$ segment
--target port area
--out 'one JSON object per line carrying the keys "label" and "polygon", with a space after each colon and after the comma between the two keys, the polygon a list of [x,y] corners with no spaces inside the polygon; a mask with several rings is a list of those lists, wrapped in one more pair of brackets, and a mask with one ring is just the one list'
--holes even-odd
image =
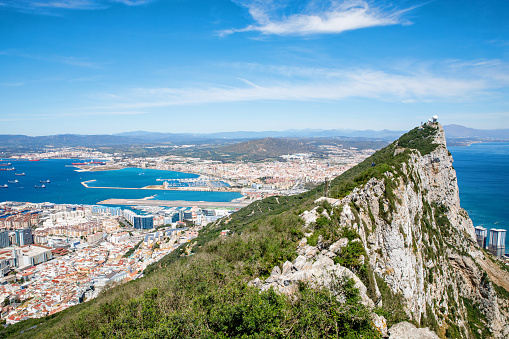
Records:
{"label": "port area", "polygon": [[103,201],[98,202],[97,204],[104,205],[135,206],[152,206],[175,207],[192,207],[196,206],[200,208],[210,208],[214,207],[221,208],[241,208],[247,206],[251,202],[218,202],[196,201],[188,201],[178,200],[174,201],[156,200],[134,199],[108,199]]}

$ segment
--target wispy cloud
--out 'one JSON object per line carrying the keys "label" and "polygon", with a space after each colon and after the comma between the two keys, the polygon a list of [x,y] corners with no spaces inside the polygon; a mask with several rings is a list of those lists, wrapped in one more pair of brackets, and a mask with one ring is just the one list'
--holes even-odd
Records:
{"label": "wispy cloud", "polygon": [[45,15],[56,15],[55,11],[64,10],[97,10],[109,8],[113,3],[120,3],[129,6],[134,6],[143,5],[154,1],[156,0],[0,0],[0,8],[8,8],[29,13]]}
{"label": "wispy cloud", "polygon": [[35,114],[31,113],[23,114],[17,114],[11,117],[1,118],[0,121],[6,122],[19,121],[24,121],[31,120],[29,121],[46,120],[53,120],[63,118],[75,118],[91,116],[106,116],[129,115],[135,115],[146,114],[149,112],[143,111],[130,111],[126,110],[118,111],[99,110],[97,111],[85,111],[69,112],[61,113]]}
{"label": "wispy cloud", "polygon": [[97,99],[106,104],[94,109],[134,109],[213,103],[271,101],[339,101],[358,98],[401,103],[436,102],[470,102],[500,95],[503,90],[507,91],[509,79],[481,72],[477,69],[485,66],[474,66],[467,72],[463,69],[458,73],[449,64],[437,71],[425,70],[404,72],[400,70],[387,71],[368,69],[323,69],[299,67],[284,67],[249,64],[250,72],[259,74],[251,79],[238,76],[236,85],[212,85],[182,88],[137,88],[115,93],[104,93]]}
{"label": "wispy cloud", "polygon": [[72,56],[61,56],[57,55],[43,56],[37,54],[33,54],[24,52],[17,50],[0,50],[0,55],[13,56],[29,59],[60,63],[75,66],[89,68],[98,68],[102,65],[91,61],[87,58],[76,57]]}
{"label": "wispy cloud", "polygon": [[410,24],[409,20],[403,19],[403,15],[414,8],[396,9],[386,6],[377,5],[367,0],[349,0],[309,1],[307,6],[299,12],[288,15],[280,14],[280,8],[286,6],[279,1],[248,0],[250,1],[234,1],[248,9],[251,16],[256,23],[240,29],[230,29],[217,32],[222,36],[240,32],[257,31],[265,35],[286,35],[302,36],[322,34],[337,34],[347,31],[371,27],[401,24]]}
{"label": "wispy cloud", "polygon": [[5,87],[17,87],[25,85],[25,82],[21,81],[16,81],[18,82],[1,83],[0,82],[0,86]]}

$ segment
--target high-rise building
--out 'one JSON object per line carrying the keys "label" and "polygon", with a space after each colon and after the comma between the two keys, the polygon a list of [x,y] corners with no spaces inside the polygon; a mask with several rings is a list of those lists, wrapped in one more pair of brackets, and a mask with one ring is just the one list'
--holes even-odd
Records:
{"label": "high-rise building", "polygon": [[1,230],[0,233],[0,248],[2,248],[9,247],[10,245],[9,232],[6,230]]}
{"label": "high-rise building", "polygon": [[488,248],[491,253],[496,256],[499,257],[503,256],[505,252],[505,246],[506,230],[502,229],[490,229],[490,233],[489,246]]}
{"label": "high-rise building", "polygon": [[479,226],[478,226],[474,228],[476,229],[475,230],[477,242],[481,248],[482,247],[484,250],[486,247],[487,229],[483,227]]}
{"label": "high-rise building", "polygon": [[135,215],[133,224],[134,228],[139,229],[151,229],[154,227],[153,224],[153,216],[151,215],[147,215],[145,216],[136,216]]}
{"label": "high-rise building", "polygon": [[33,238],[31,228],[25,228],[23,229],[19,229],[15,231],[16,233],[16,242],[18,246],[22,246],[29,245],[33,244]]}

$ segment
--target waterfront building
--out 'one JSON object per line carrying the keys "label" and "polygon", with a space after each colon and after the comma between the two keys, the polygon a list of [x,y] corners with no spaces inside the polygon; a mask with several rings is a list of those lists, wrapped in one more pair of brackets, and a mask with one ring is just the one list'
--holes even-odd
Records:
{"label": "waterfront building", "polygon": [[92,213],[95,214],[104,214],[114,216],[118,216],[122,215],[122,209],[119,207],[96,206],[92,206]]}
{"label": "waterfront building", "polygon": [[494,255],[498,257],[502,257],[504,255],[505,251],[505,246],[506,230],[502,229],[490,229],[490,234],[489,245],[488,250]]}
{"label": "waterfront building", "polygon": [[134,218],[137,216],[136,213],[131,210],[126,210],[128,209],[124,210],[123,209],[123,214],[124,218],[130,222],[132,224],[134,224]]}
{"label": "waterfront building", "polygon": [[29,245],[33,244],[33,238],[31,228],[23,228],[25,229],[20,229],[15,231],[16,237],[16,243],[18,246],[22,246]]}
{"label": "waterfront building", "polygon": [[6,230],[1,230],[0,233],[0,248],[2,248],[9,247],[10,245],[9,232]]}
{"label": "waterfront building", "polygon": [[136,216],[135,215],[133,224],[134,228],[139,229],[151,229],[154,227],[153,222],[153,216],[151,215],[147,215],[145,216]]}
{"label": "waterfront building", "polygon": [[487,230],[486,228],[480,226],[476,226],[475,229],[476,237],[478,245],[484,249],[486,248]]}

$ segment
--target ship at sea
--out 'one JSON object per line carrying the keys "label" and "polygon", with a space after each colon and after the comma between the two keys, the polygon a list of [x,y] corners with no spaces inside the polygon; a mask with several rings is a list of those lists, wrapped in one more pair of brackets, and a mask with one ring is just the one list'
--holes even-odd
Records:
{"label": "ship at sea", "polygon": [[20,176],[25,176],[25,175],[24,171],[23,173],[16,173],[13,175]]}
{"label": "ship at sea", "polygon": [[35,185],[34,187],[37,188],[45,188],[47,187],[43,184],[40,186]]}
{"label": "ship at sea", "polygon": [[6,184],[2,185],[4,186],[0,186],[0,188],[8,188],[8,185]]}
{"label": "ship at sea", "polygon": [[13,164],[9,163],[0,163],[0,166],[10,166]]}
{"label": "ship at sea", "polygon": [[42,180],[39,182],[44,184],[45,183],[50,183],[50,182],[49,178],[48,180]]}
{"label": "ship at sea", "polygon": [[6,168],[0,168],[0,171],[13,171],[16,169],[13,167],[10,167]]}
{"label": "ship at sea", "polygon": [[19,183],[19,181],[17,180],[9,180],[8,183]]}

